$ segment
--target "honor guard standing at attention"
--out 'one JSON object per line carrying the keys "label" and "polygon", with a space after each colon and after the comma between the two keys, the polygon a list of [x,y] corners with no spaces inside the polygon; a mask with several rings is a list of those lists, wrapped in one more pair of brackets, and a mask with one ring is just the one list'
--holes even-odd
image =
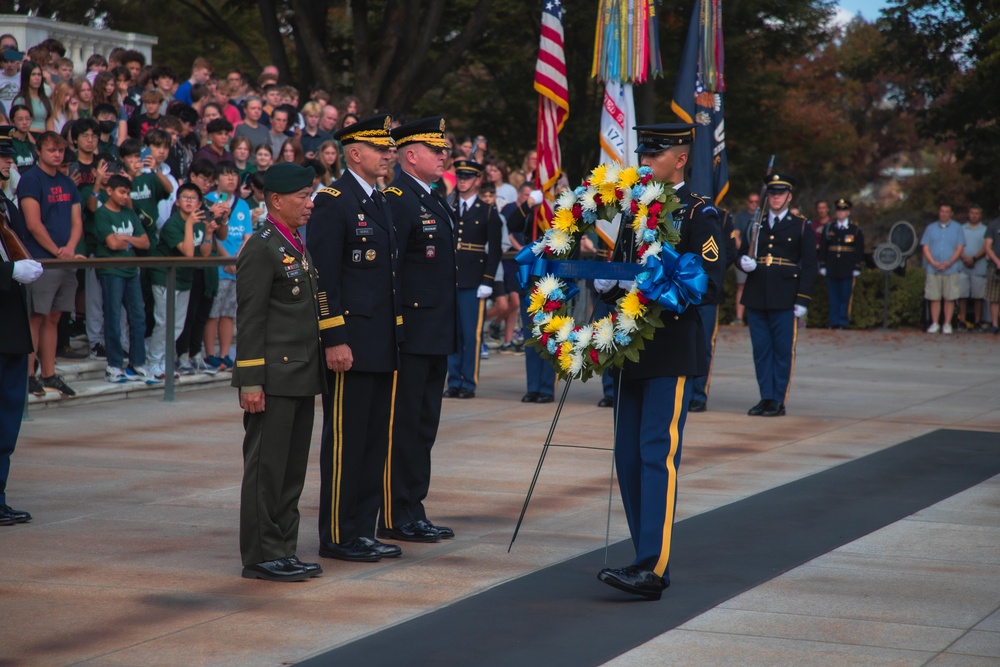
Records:
{"label": "honor guard standing at attention", "polygon": [[[706,360],[707,374],[699,375],[692,379],[692,396],[689,406],[689,412],[706,412],[718,327],[718,309],[724,298],[724,290],[720,289],[713,303],[703,301],[696,309],[702,320],[706,341]],[[723,261],[726,270],[736,261],[736,240],[737,234],[734,230],[733,217],[728,210],[719,208],[719,213],[724,241],[725,257]]]}
{"label": "honor guard standing at attention", "polygon": [[415,121],[392,130],[402,173],[384,193],[388,201],[396,231],[400,258],[400,281],[406,336],[401,345],[391,444],[386,464],[380,538],[419,542],[434,542],[455,536],[452,529],[428,521],[423,502],[428,492],[431,473],[431,451],[438,430],[449,357],[457,348],[456,222],[451,209],[441,194],[431,186],[442,176],[448,151],[444,119],[439,116]]}
{"label": "honor guard standing at attention", "polygon": [[[28,356],[32,349],[32,343],[25,286],[35,281],[43,272],[42,265],[31,258],[18,235],[26,232],[26,226],[19,210],[0,190],[0,317],[4,323],[0,330],[0,526],[29,522],[32,518],[28,512],[14,509],[7,505],[6,487],[10,470],[10,460],[16,445],[23,417],[27,391],[28,369]],[[0,127],[0,180],[7,181],[17,152],[10,134],[11,126]]]}
{"label": "honor guard standing at attention", "polygon": [[481,181],[482,165],[470,159],[458,159],[454,163],[456,173],[455,210],[458,215],[457,246],[458,281],[458,314],[459,328],[458,351],[449,357],[446,398],[474,398],[478,382],[481,342],[485,301],[492,295],[492,287],[501,257],[502,223],[496,208],[479,200],[477,195]]}
{"label": "honor guard standing at attention", "polygon": [[374,538],[382,496],[382,484],[391,434],[393,398],[403,322],[397,288],[398,261],[396,235],[388,202],[374,187],[377,179],[386,176],[393,141],[390,134],[391,116],[381,115],[362,120],[339,131],[333,137],[342,143],[348,171],[330,187],[319,190],[307,230],[307,242],[319,274],[320,333],[325,352],[329,393],[324,396],[324,419],[321,445],[320,556],[344,560],[372,562],[402,554],[398,546],[384,544]]}
{"label": "honor guard standing at attention", "polygon": [[247,240],[237,259],[237,321],[241,337],[231,384],[240,389],[240,404],[244,411],[244,472],[241,495],[240,524],[240,546],[244,568],[241,576],[275,581],[298,581],[323,573],[319,564],[301,562],[295,555],[300,517],[298,505],[305,478],[314,418],[315,396],[326,390],[319,336],[316,273],[297,230],[307,222],[313,206],[311,199],[313,170],[291,163],[281,163],[270,168],[263,176],[268,215],[264,225]]}
{"label": "honor guard standing at attention", "polygon": [[[695,308],[691,307],[680,313],[664,310],[660,316],[663,324],[645,344],[637,362],[626,361],[617,381],[615,405],[615,458],[620,489],[636,556],[631,565],[623,568],[604,568],[597,577],[615,588],[650,599],[658,599],[669,584],[669,561],[683,431],[691,395],[691,377],[707,374],[703,323]],[[637,127],[640,164],[651,167],[654,180],[672,183],[682,207],[674,212],[673,221],[681,236],[675,251],[699,255],[709,283],[702,301],[714,304],[722,288],[725,268],[724,241],[720,227],[718,210],[709,202],[691,193],[684,183],[684,170],[688,160],[695,124],[662,124]],[[634,262],[637,256],[630,225],[622,222],[612,261]],[[595,286],[607,303],[613,303],[631,288],[631,283],[595,279]]]}
{"label": "honor guard standing at attention", "polygon": [[767,182],[767,198],[760,230],[751,230],[750,237],[740,250],[739,265],[748,275],[741,302],[747,309],[755,369],[761,400],[748,411],[750,416],[780,416],[785,414],[785,407],[793,366],[797,331],[796,318],[805,318],[817,273],[815,235],[805,219],[789,212],[794,182],[789,176],[772,173]]}
{"label": "honor guard standing at attention", "polygon": [[819,247],[819,274],[827,278],[829,309],[829,325],[831,329],[846,329],[849,324],[849,313],[854,280],[859,276],[864,265],[864,238],[861,228],[850,221],[851,201],[842,198],[835,201],[835,220],[830,222],[822,232]]}

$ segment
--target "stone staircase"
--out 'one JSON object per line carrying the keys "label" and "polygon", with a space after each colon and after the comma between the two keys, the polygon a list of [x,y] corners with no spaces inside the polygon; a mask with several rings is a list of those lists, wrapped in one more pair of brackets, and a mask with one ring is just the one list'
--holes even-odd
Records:
{"label": "stone staircase", "polygon": [[[66,384],[76,391],[76,397],[65,397],[53,390],[46,390],[45,397],[28,396],[29,410],[112,401],[138,397],[164,396],[164,384],[147,385],[140,382],[129,382],[117,384],[109,383],[105,380],[104,375],[107,365],[106,361],[89,359],[75,360],[57,358],[56,373],[62,376]],[[228,371],[223,371],[213,376],[199,373],[174,379],[176,393],[218,386],[229,386],[232,374]],[[73,342],[74,349],[86,350],[85,343],[81,348],[79,342]]]}

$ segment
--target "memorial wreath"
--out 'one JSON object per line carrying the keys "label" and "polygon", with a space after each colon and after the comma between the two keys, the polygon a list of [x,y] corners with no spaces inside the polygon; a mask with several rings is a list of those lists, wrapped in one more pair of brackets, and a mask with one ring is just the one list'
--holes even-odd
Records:
{"label": "memorial wreath", "polygon": [[[621,367],[626,360],[637,362],[645,344],[663,324],[659,316],[664,309],[682,313],[688,305],[698,305],[708,285],[698,254],[679,255],[674,249],[681,236],[671,213],[682,206],[670,184],[654,180],[650,167],[623,167],[617,164],[601,164],[582,185],[557,197],[555,215],[544,236],[517,254],[519,282],[527,290],[530,338],[525,342],[552,364],[560,377],[586,380],[610,367]],[[615,220],[632,228],[636,259],[634,264],[589,263],[591,270],[581,271],[573,267],[584,263],[567,261],[581,236],[593,230],[598,220]],[[570,277],[618,279],[627,292],[617,300],[615,311],[597,321],[581,323],[572,318],[570,301],[579,291]]]}

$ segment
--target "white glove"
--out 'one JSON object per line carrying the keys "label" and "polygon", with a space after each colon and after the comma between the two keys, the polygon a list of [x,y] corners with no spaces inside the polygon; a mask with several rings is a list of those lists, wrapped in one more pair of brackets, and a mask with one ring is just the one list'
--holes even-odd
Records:
{"label": "white glove", "polygon": [[15,261],[14,264],[12,274],[13,279],[24,285],[30,284],[39,278],[43,272],[43,267],[39,262],[29,259]]}
{"label": "white glove", "polygon": [[604,293],[609,291],[616,285],[616,281],[612,280],[604,279],[594,279],[594,287],[596,291],[600,293]]}
{"label": "white glove", "polygon": [[823,267],[819,269],[819,275],[824,277],[827,275],[827,271],[825,267]]}
{"label": "white glove", "polygon": [[631,291],[634,285],[634,281],[627,281],[623,280],[618,282],[618,287],[626,291]]}
{"label": "white glove", "polygon": [[801,319],[805,318],[807,311],[807,307],[796,304],[794,307],[794,317]]}
{"label": "white glove", "polygon": [[476,297],[479,299],[485,299],[490,297],[493,293],[493,287],[485,285],[480,285],[477,289]]}
{"label": "white glove", "polygon": [[756,261],[748,255],[743,255],[745,256],[740,257],[739,263],[740,267],[745,273],[749,273],[756,269],[757,265]]}
{"label": "white glove", "polygon": [[858,270],[854,270],[852,273],[853,277],[859,277],[861,274],[862,273]]}
{"label": "white glove", "polygon": [[534,190],[529,193],[529,200],[532,206],[536,206],[541,204],[543,200],[543,193],[539,190]]}

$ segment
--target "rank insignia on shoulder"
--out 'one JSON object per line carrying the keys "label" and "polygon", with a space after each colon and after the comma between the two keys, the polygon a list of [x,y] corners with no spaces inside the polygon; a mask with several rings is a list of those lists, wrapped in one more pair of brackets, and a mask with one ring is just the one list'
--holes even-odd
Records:
{"label": "rank insignia on shoulder", "polygon": [[702,257],[709,262],[716,262],[719,258],[719,248],[713,236],[703,244],[702,251]]}
{"label": "rank insignia on shoulder", "polygon": [[320,188],[319,192],[331,195],[335,197],[339,197],[342,193],[340,191],[334,188],[330,187]]}
{"label": "rank insignia on shoulder", "polygon": [[262,239],[266,239],[270,237],[271,232],[269,228],[264,228],[260,235]]}
{"label": "rank insignia on shoulder", "polygon": [[292,264],[295,262],[295,258],[287,254],[285,254],[282,260],[282,263],[286,265]]}
{"label": "rank insignia on shoulder", "polygon": [[402,190],[396,187],[388,187],[381,192],[386,193],[391,193],[397,196],[402,196]]}

